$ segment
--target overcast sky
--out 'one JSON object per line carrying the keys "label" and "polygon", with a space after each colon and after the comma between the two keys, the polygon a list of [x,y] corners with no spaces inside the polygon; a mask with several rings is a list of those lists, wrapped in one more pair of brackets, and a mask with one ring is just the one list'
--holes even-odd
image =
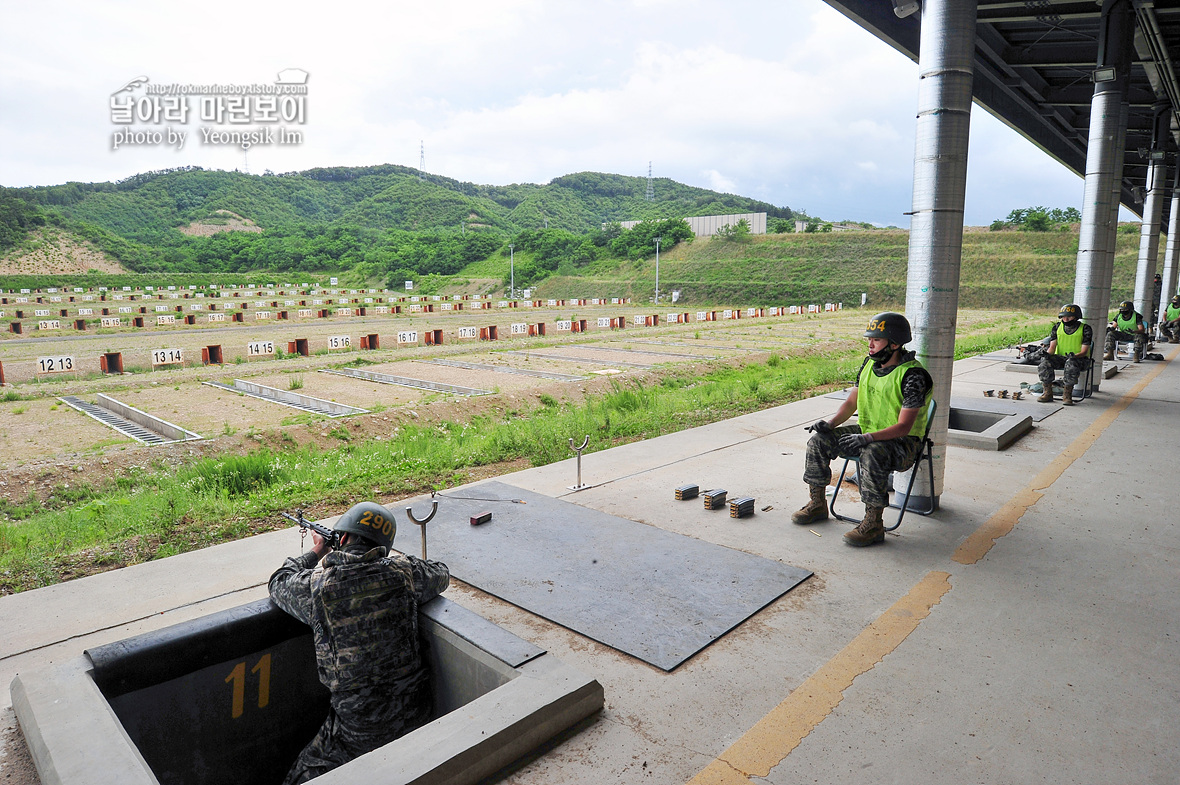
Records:
{"label": "overcast sky", "polygon": [[[18,186],[122,179],[138,172],[188,165],[259,173],[389,163],[418,167],[423,143],[426,171],[477,183],[546,182],[565,173],[590,170],[640,176],[652,174],[799,209],[816,216],[907,226],[911,195],[917,66],[818,0],[762,2],[487,0],[253,3],[49,2],[7,3],[0,33],[0,185]],[[281,124],[304,135],[300,144],[241,146],[203,143],[200,128],[229,129],[199,120],[197,96],[185,123],[135,123],[134,129],[187,131],[183,150],[163,144],[112,148],[113,135],[128,128],[112,122],[111,95],[138,76],[152,85],[273,83],[284,68],[308,72],[304,121]],[[966,211],[967,224],[984,225],[1020,206],[1081,207],[1082,181],[976,106],[972,120]],[[143,86],[117,94],[116,100],[145,97]]]}

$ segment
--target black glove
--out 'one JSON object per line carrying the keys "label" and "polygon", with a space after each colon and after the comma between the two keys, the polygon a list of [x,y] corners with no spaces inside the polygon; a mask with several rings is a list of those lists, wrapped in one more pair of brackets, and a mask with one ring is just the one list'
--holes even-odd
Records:
{"label": "black glove", "polygon": [[840,450],[846,452],[851,452],[860,450],[873,441],[871,434],[858,433],[842,435],[837,441],[837,445]]}
{"label": "black glove", "polygon": [[819,433],[823,434],[832,433],[833,429],[832,425],[825,420],[820,420],[805,429],[814,433]]}

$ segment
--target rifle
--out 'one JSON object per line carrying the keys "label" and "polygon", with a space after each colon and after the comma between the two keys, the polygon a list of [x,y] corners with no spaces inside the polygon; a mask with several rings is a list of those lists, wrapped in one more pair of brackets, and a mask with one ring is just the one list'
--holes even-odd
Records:
{"label": "rifle", "polygon": [[334,549],[339,547],[341,534],[332,530],[313,521],[309,521],[304,518],[302,509],[296,509],[296,517],[284,512],[280,513],[282,516],[295,523],[304,529],[310,530],[318,534]]}

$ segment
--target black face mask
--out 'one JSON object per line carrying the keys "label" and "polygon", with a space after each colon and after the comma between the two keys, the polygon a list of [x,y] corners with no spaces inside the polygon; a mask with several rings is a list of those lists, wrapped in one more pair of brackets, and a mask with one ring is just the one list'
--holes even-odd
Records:
{"label": "black face mask", "polygon": [[868,355],[876,365],[880,365],[888,361],[896,350],[889,345],[876,352],[869,352]]}

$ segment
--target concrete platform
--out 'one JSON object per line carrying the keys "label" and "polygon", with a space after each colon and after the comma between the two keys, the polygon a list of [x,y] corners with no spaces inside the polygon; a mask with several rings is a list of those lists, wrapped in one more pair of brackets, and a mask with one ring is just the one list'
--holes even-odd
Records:
{"label": "concrete platform", "polygon": [[[1166,347],[1165,361],[1129,365],[1083,404],[1059,409],[1002,453],[948,446],[941,509],[929,517],[912,516],[881,546],[852,550],[841,541],[848,526],[831,521],[797,528],[789,517],[806,499],[801,477],[807,424],[834,412],[839,403],[819,397],[583,457],[582,471],[589,489],[573,493],[574,459],[502,477],[518,487],[811,570],[816,575],[668,674],[464,585],[453,585],[445,595],[603,684],[607,704],[597,720],[500,772],[507,783],[796,783],[800,782],[1173,783],[1180,768],[1180,657],[1180,598],[1175,591],[1180,554],[1174,495],[1166,474],[1180,395],[1180,347]],[[83,649],[264,596],[269,571],[300,546],[297,532],[283,531],[0,600],[0,681],[75,658]],[[688,481],[756,498],[756,516],[738,521],[674,503],[673,488]],[[956,363],[952,395],[979,399],[981,389],[1013,386],[1002,359],[972,358]],[[402,547],[417,553],[416,532],[404,532]]]}

